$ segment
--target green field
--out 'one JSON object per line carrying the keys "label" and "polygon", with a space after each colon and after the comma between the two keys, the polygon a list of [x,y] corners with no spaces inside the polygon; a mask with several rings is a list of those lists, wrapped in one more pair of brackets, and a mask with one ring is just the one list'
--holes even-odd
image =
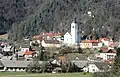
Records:
{"label": "green field", "polygon": [[88,73],[87,72],[85,76],[84,73],[63,73],[59,74],[61,73],[57,74],[48,73],[44,73],[40,74],[42,73],[38,74],[30,74],[22,72],[0,72],[0,77],[92,77],[92,74]]}

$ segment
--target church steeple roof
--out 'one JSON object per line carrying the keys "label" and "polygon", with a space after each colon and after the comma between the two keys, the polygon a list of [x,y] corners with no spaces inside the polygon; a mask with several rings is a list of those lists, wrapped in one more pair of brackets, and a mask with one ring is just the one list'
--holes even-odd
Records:
{"label": "church steeple roof", "polygon": [[77,23],[77,14],[76,9],[74,9],[74,13],[73,22],[76,23]]}
{"label": "church steeple roof", "polygon": [[75,17],[73,21],[75,23],[77,23],[77,18]]}

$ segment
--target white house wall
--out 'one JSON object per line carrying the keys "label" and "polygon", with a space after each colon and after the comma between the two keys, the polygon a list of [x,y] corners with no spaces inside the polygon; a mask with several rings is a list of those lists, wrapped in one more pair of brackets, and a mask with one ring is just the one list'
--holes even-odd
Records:
{"label": "white house wall", "polygon": [[72,44],[72,36],[67,32],[64,36],[64,44]]}
{"label": "white house wall", "polygon": [[102,43],[98,43],[98,45],[97,46],[93,46],[92,43],[80,43],[80,47],[83,48],[98,48],[102,47]]}
{"label": "white house wall", "polygon": [[101,41],[99,44],[98,42],[98,47],[102,47],[103,45]]}
{"label": "white house wall", "polygon": [[[108,60],[108,56],[111,56],[111,58],[115,58],[116,55],[116,53],[99,53],[99,54],[96,54],[96,57],[99,57],[102,58],[103,60]],[[113,56],[113,57],[112,57]]]}
{"label": "white house wall", "polygon": [[104,43],[105,46],[109,46],[109,41],[104,41],[106,40],[102,39],[101,42]]}
{"label": "white house wall", "polygon": [[5,46],[3,49],[3,51],[11,51],[11,46]]}
{"label": "white house wall", "polygon": [[22,68],[17,67],[19,68],[7,68],[7,70],[5,66],[3,70],[0,70],[0,71],[4,71],[13,72],[24,72],[25,71],[25,67],[24,69]]}
{"label": "white house wall", "polygon": [[80,47],[83,48],[92,48],[92,43],[80,43]]}
{"label": "white house wall", "polygon": [[21,51],[29,51],[29,48],[21,48]]}
{"label": "white house wall", "polygon": [[44,39],[42,42],[42,46],[45,47],[61,47],[61,44],[48,44],[44,42]]}
{"label": "white house wall", "polygon": [[90,73],[99,72],[100,71],[96,66],[95,64],[89,64],[88,69]]}

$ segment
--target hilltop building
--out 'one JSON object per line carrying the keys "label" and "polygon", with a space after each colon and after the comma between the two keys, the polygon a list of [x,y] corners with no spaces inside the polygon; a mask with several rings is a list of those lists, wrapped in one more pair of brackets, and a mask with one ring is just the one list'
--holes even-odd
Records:
{"label": "hilltop building", "polygon": [[80,28],[77,23],[75,19],[71,24],[71,32],[69,33],[70,32],[66,32],[66,34],[64,36],[64,44],[69,45],[77,45],[80,41]]}

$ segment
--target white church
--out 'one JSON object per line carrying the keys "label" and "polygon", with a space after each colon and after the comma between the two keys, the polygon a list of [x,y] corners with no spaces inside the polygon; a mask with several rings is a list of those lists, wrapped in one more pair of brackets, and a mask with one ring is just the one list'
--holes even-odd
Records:
{"label": "white church", "polygon": [[80,28],[77,23],[75,19],[71,24],[71,32],[69,33],[70,32],[66,32],[66,34],[64,36],[64,44],[69,46],[74,45],[78,45],[76,44],[80,43],[81,38],[80,37]]}

